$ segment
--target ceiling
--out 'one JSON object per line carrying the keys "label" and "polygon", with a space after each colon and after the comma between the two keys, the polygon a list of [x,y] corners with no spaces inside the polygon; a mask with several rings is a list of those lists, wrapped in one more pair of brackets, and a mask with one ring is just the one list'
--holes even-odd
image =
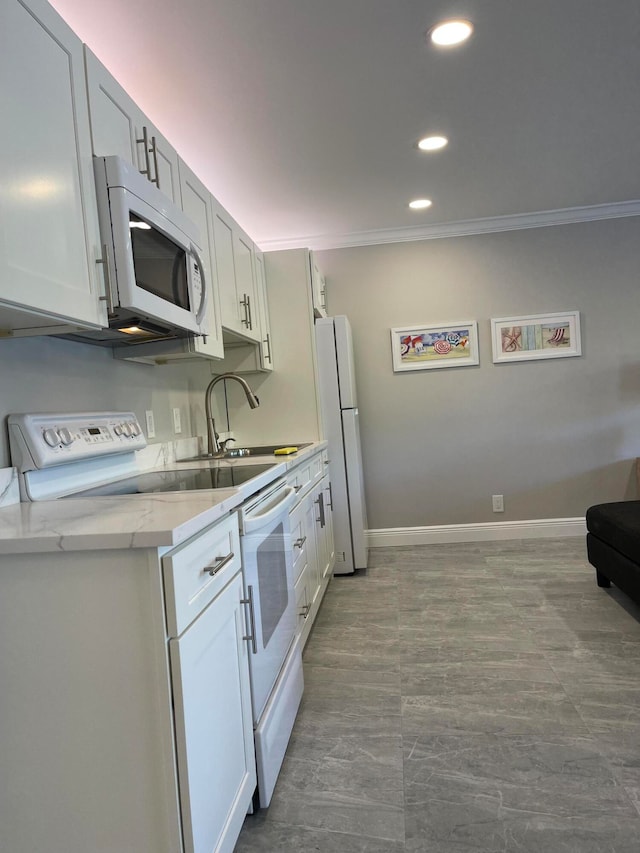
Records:
{"label": "ceiling", "polygon": [[[526,222],[530,213],[577,208],[570,216],[592,218],[620,211],[640,212],[640,206],[616,204],[640,199],[640,3],[636,0],[363,0],[99,0],[52,0],[53,5],[117,78],[221,202],[261,247],[350,245],[455,230],[451,222],[482,230],[486,223]],[[435,22],[456,15],[472,20],[476,30],[467,45],[443,51],[425,43],[424,34]],[[415,148],[417,140],[432,131],[450,138],[446,149],[426,155]],[[430,210],[415,212],[406,207],[410,199],[425,196],[434,201]]]}

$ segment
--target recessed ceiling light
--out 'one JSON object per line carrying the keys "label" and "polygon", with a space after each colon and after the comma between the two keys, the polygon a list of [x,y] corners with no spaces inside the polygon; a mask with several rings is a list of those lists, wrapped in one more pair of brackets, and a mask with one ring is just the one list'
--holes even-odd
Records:
{"label": "recessed ceiling light", "polygon": [[432,201],[428,199],[417,199],[410,202],[409,205],[410,208],[416,210],[426,209],[432,205]]}
{"label": "recessed ceiling light", "polygon": [[441,46],[453,46],[463,42],[469,38],[473,31],[473,26],[469,21],[461,19],[455,19],[442,22],[431,29],[428,34],[434,44]]}
{"label": "recessed ceiling light", "polygon": [[425,151],[433,151],[438,150],[444,147],[448,144],[448,138],[441,136],[429,136],[422,139],[418,142],[418,149]]}

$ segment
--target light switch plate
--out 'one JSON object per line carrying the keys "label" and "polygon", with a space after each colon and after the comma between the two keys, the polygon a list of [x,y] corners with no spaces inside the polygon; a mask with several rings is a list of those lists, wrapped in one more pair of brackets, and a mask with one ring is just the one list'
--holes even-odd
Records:
{"label": "light switch plate", "polygon": [[153,411],[151,410],[146,410],[145,412],[146,424],[147,438],[155,438],[155,427]]}

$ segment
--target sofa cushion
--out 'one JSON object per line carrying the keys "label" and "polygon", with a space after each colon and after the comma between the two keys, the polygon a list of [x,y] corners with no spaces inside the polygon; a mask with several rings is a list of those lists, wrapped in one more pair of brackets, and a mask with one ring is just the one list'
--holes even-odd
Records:
{"label": "sofa cushion", "polygon": [[636,563],[640,563],[640,501],[626,501],[601,504],[590,507],[586,514],[586,523],[588,531],[594,536],[603,541]]}

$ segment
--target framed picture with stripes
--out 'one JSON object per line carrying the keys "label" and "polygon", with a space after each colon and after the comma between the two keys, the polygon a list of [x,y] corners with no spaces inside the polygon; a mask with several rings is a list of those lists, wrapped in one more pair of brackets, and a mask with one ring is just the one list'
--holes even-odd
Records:
{"label": "framed picture with stripes", "polygon": [[394,371],[404,371],[479,365],[477,326],[476,321],[467,320],[437,325],[420,324],[391,329],[392,360]]}
{"label": "framed picture with stripes", "polygon": [[560,313],[528,315],[524,316],[491,319],[491,330],[493,359],[493,363],[577,356],[581,356],[580,316],[578,311]]}

